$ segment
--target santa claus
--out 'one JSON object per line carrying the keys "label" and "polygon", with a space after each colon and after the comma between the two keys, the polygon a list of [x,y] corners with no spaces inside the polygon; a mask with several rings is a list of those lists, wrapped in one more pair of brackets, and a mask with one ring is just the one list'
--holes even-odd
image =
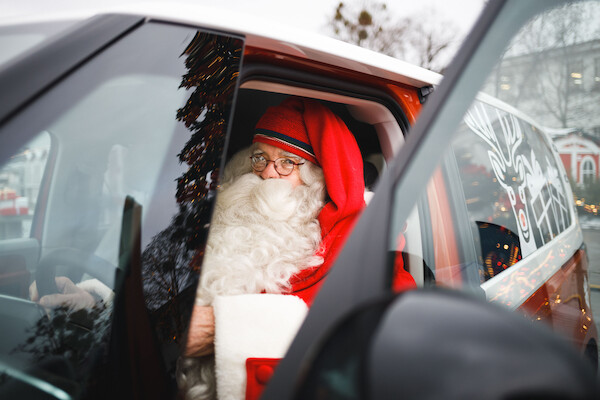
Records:
{"label": "santa claus", "polygon": [[365,205],[362,157],[354,137],[340,118],[319,102],[300,98],[289,98],[278,106],[269,108],[257,124],[252,146],[238,154],[228,163],[217,199],[188,336],[185,358],[179,359],[178,382],[187,399],[230,399],[257,398],[278,358],[283,357],[326,275],[359,214]]}

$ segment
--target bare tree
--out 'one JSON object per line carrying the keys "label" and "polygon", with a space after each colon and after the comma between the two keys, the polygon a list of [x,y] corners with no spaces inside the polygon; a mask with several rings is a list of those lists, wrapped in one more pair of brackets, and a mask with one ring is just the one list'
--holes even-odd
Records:
{"label": "bare tree", "polygon": [[439,15],[434,9],[425,9],[419,13],[403,19],[403,23],[409,28],[406,35],[409,45],[406,53],[414,55],[409,60],[417,59],[416,63],[425,68],[435,71],[442,72],[453,56],[463,38],[455,24]]}
{"label": "bare tree", "polygon": [[586,120],[595,115],[593,108],[597,101],[590,101],[590,95],[599,100],[599,92],[590,93],[590,86],[598,84],[589,80],[592,65],[585,65],[591,59],[590,52],[599,45],[600,32],[591,28],[595,26],[594,21],[600,18],[600,8],[592,4],[581,3],[567,5],[538,16],[519,32],[496,69],[493,81],[493,94],[539,119],[544,125],[559,127],[580,127],[587,124]]}
{"label": "bare tree", "polygon": [[391,20],[386,3],[367,3],[362,7],[348,6],[341,1],[336,8],[334,16],[330,23],[334,35],[341,40],[388,55],[393,56],[404,52],[402,41],[396,39],[403,37],[406,28],[400,25],[395,25]]}
{"label": "bare tree", "polygon": [[436,71],[442,71],[446,65],[460,40],[456,26],[439,16],[433,10],[425,10],[418,14],[394,19],[385,2],[379,2],[368,1],[357,3],[347,4],[340,2],[336,8],[329,24],[333,36],[344,41],[358,45]]}

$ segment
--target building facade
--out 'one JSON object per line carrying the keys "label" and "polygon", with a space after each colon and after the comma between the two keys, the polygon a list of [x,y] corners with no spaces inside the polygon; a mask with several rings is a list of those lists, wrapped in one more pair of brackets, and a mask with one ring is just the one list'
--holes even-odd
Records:
{"label": "building facade", "polygon": [[504,58],[487,82],[484,91],[524,112],[545,127],[553,129],[575,128],[600,138],[600,38],[581,43],[522,54]]}
{"label": "building facade", "polygon": [[560,155],[562,161],[569,176],[573,182],[579,185],[584,185],[598,181],[600,169],[600,139],[594,135],[587,134],[579,130],[573,130],[563,135],[558,135],[554,137],[554,142]]}

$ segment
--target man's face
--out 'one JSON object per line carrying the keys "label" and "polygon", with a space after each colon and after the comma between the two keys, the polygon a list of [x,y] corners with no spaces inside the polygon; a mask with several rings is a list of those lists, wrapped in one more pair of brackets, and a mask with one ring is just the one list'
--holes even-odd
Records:
{"label": "man's face", "polygon": [[[254,173],[264,179],[287,179],[295,188],[303,183],[300,176],[299,166],[294,166],[293,170],[289,175],[285,176],[280,175],[276,170],[273,162],[268,162],[266,168],[261,172],[254,171]],[[275,146],[263,143],[257,143],[256,149],[253,153],[253,155],[262,155],[266,160],[274,161],[279,158],[288,158],[297,163],[301,161],[301,159]]]}

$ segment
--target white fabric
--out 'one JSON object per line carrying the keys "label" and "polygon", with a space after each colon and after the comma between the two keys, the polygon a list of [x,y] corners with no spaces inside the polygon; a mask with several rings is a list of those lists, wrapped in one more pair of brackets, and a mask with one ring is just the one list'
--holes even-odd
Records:
{"label": "white fabric", "polygon": [[109,304],[114,299],[114,293],[111,288],[110,288],[94,277],[93,279],[85,280],[75,285],[78,287],[101,299],[105,304]]}
{"label": "white fabric", "polygon": [[234,400],[244,399],[246,387],[246,359],[254,357],[265,358],[283,358],[305,317],[308,309],[305,303],[298,297],[289,295],[267,294],[248,294],[235,296],[217,296],[213,303],[215,318],[215,359],[217,383],[217,394],[219,400]]}
{"label": "white fabric", "polygon": [[369,204],[371,200],[374,195],[374,193],[368,190],[365,190],[364,194],[363,198],[364,197],[365,202],[367,205]]}

